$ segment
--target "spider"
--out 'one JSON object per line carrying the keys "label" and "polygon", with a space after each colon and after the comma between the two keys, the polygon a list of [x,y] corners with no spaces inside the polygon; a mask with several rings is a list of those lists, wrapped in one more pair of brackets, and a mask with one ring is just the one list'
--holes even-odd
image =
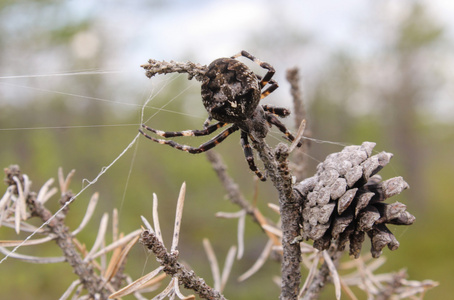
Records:
{"label": "spider", "polygon": [[[249,139],[254,140],[265,138],[269,129],[273,125],[283,132],[288,140],[294,141],[294,137],[277,117],[287,117],[291,112],[285,108],[266,105],[259,105],[260,100],[266,97],[272,92],[278,88],[278,83],[271,79],[275,72],[274,68],[270,64],[261,61],[246,51],[241,52],[229,58],[220,58],[213,61],[208,67],[202,81],[201,92],[203,103],[209,115],[203,126],[203,130],[188,130],[176,132],[167,132],[154,129],[142,124],[143,128],[159,136],[167,138],[181,136],[206,136],[227,125],[233,124],[212,139],[196,148],[187,145],[183,145],[171,140],[158,139],[151,136],[139,129],[140,133],[152,141],[162,144],[166,144],[174,148],[194,154],[202,153],[216,146],[236,131],[240,130],[241,144],[250,169],[255,173],[260,180],[265,181],[266,177],[260,172],[255,164],[252,149],[249,143]],[[244,64],[236,58],[243,56],[267,70],[266,74],[262,77],[254,73]],[[209,125],[214,118],[218,123]]]}

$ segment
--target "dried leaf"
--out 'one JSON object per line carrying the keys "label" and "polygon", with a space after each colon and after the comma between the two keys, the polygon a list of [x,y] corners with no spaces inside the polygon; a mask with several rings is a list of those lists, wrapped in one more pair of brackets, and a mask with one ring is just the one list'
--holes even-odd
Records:
{"label": "dried leaf", "polygon": [[64,256],[58,257],[41,257],[25,255],[17,253],[17,252],[13,253],[2,247],[0,247],[0,252],[12,258],[18,259],[29,263],[41,264],[58,263],[64,262],[66,260]]}
{"label": "dried leaf", "polygon": [[171,253],[177,250],[178,243],[179,239],[179,235],[181,224],[182,215],[185,197],[186,188],[186,184],[184,181],[181,187],[180,192],[178,199],[176,212],[175,221],[174,231],[171,249]]}
{"label": "dried leaf", "polygon": [[26,201],[24,193],[24,190],[20,181],[17,176],[13,176],[13,180],[15,181],[17,187],[18,197],[14,197],[15,199],[16,204],[15,209],[15,228],[16,234],[20,234],[20,223],[22,219],[25,220],[26,218]]}
{"label": "dried leaf", "polygon": [[90,260],[92,255],[99,249],[103,242],[105,238],[105,234],[107,229],[109,217],[107,213],[104,213],[101,219],[100,225],[98,231],[97,237],[94,243],[92,248],[87,255],[84,260],[85,261],[86,261]]}
{"label": "dried leaf", "polygon": [[[7,205],[11,200],[11,195],[13,195],[12,188],[13,188],[12,186],[8,186],[8,187],[5,192],[5,193],[2,197],[0,201],[0,211],[3,211],[7,206]],[[0,221],[0,225],[1,227],[1,223]]]}
{"label": "dried leaf", "polygon": [[119,231],[119,222],[118,211],[115,207],[113,210],[112,217],[112,238],[114,242],[118,239]]}
{"label": "dried leaf", "polygon": [[341,289],[340,278],[336,268],[332,260],[328,254],[326,250],[325,249],[322,253],[326,264],[327,264],[329,270],[335,287],[335,295],[337,300],[339,300],[341,296]]}
{"label": "dried leaf", "polygon": [[235,256],[236,251],[236,247],[232,246],[229,250],[225,261],[223,270],[221,276],[221,285],[219,291],[220,292],[222,293],[225,287],[231,271],[233,264]]}
{"label": "dried leaf", "polygon": [[322,252],[318,251],[315,256],[313,260],[307,276],[302,288],[301,289],[299,294],[299,298],[301,298],[304,294],[309,286],[312,282],[314,278],[317,273],[317,269],[320,259],[322,255]]}
{"label": "dried leaf", "polygon": [[117,291],[109,296],[109,299],[119,298],[135,292],[136,291],[147,285],[148,282],[150,281],[157,275],[161,272],[164,267],[163,266],[159,266],[158,268],[136,280],[130,284],[123,288]]}
{"label": "dried leaf", "polygon": [[275,227],[268,224],[263,224],[262,227],[265,231],[270,233],[278,237],[282,237],[282,233],[281,229]]}
{"label": "dried leaf", "polygon": [[241,211],[244,212],[240,216],[238,220],[238,232],[237,236],[238,248],[237,259],[241,259],[243,255],[244,251],[244,237],[245,229],[246,211],[244,210]]}
{"label": "dried leaf", "polygon": [[43,238],[37,239],[30,239],[24,242],[24,240],[0,240],[0,246],[5,247],[15,247],[21,244],[21,246],[27,246],[43,244],[56,238],[53,234],[48,236]]}
{"label": "dried leaf", "polygon": [[179,283],[178,279],[174,279],[176,280],[173,280],[175,294],[181,299],[188,300],[196,299],[195,295],[184,296],[181,292],[179,288]]}
{"label": "dried leaf", "polygon": [[57,190],[58,189],[54,188],[49,191],[50,186],[53,184],[54,180],[53,177],[46,181],[46,182],[41,188],[35,200],[43,204],[54,195],[57,191]]}
{"label": "dried leaf", "polygon": [[73,281],[67,289],[59,299],[60,300],[64,300],[68,299],[73,292],[81,283],[79,279]]}
{"label": "dried leaf", "polygon": [[298,145],[303,136],[306,126],[306,120],[302,119],[301,123],[297,132],[294,140],[290,146],[288,152],[290,153],[294,151],[294,150]]}
{"label": "dried leaf", "polygon": [[215,253],[208,239],[204,238],[206,239],[203,239],[203,245],[209,261],[214,281],[214,289],[219,291],[221,286],[221,278],[219,266]]}
{"label": "dried leaf", "polygon": [[104,277],[109,281],[114,276],[115,276],[121,266],[132,248],[137,242],[138,241],[140,236],[138,234],[135,239],[131,240],[123,249],[119,247],[116,248],[114,254],[113,254],[108,267],[107,269]]}
{"label": "dried leaf", "polygon": [[68,192],[69,190],[69,185],[71,181],[71,180],[75,173],[75,169],[71,170],[66,177],[66,179],[64,176],[62,167],[59,167],[58,172],[59,186],[60,184],[60,191],[62,195]]}
{"label": "dried leaf", "polygon": [[160,227],[159,217],[158,210],[158,199],[156,194],[154,192],[153,194],[153,220],[155,233],[157,237],[162,244],[164,245],[164,243],[161,230]]}
{"label": "dried leaf", "polygon": [[240,282],[245,280],[254,274],[262,267],[269,255],[273,246],[274,242],[270,239],[265,246],[262,252],[255,263],[254,262],[253,266],[239,277],[238,280]]}
{"label": "dried leaf", "polygon": [[121,247],[130,241],[141,235],[142,229],[138,229],[121,238],[107,246],[103,248],[96,253],[92,255],[91,255],[89,260],[92,260],[113,250],[119,247]]}
{"label": "dried leaf", "polygon": [[80,231],[84,229],[93,215],[94,212],[99,198],[99,193],[95,192],[92,196],[88,204],[86,212],[79,226],[72,233],[73,236],[76,236]]}

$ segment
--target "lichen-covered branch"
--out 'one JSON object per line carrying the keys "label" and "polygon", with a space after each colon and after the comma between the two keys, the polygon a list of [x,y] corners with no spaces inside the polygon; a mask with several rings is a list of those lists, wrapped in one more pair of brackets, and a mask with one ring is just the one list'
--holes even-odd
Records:
{"label": "lichen-covered branch", "polygon": [[[79,278],[81,283],[92,298],[106,299],[110,293],[107,289],[105,283],[102,278],[95,273],[92,265],[81,257],[73,242],[73,237],[68,228],[64,223],[65,214],[62,213],[54,218],[48,223],[47,227],[55,237],[55,241],[62,251],[66,260],[72,267],[75,273]],[[26,203],[31,215],[39,217],[43,222],[47,222],[54,214],[46,208],[41,201],[37,201],[37,193],[29,191],[25,193]],[[13,165],[5,169],[6,177],[5,182],[10,185],[15,185],[15,191],[19,194],[19,188],[14,178],[18,179],[24,187],[24,179],[18,166]],[[73,196],[67,191],[62,197],[61,203],[64,203]]]}
{"label": "lichen-covered branch", "polygon": [[153,252],[160,264],[164,267],[163,271],[167,274],[173,277],[178,277],[179,282],[186,288],[195,291],[202,299],[225,299],[223,295],[206,284],[204,280],[196,275],[193,270],[189,270],[178,261],[178,252],[169,253],[165,247],[156,236],[155,234],[147,230],[144,230],[141,236],[140,242],[146,247]]}
{"label": "lichen-covered branch", "polygon": [[301,277],[300,269],[301,255],[301,251],[299,243],[295,242],[300,234],[301,215],[300,210],[301,205],[298,196],[292,187],[292,180],[291,175],[288,169],[288,147],[284,144],[279,144],[274,154],[272,150],[263,140],[255,140],[253,145],[264,164],[268,176],[272,181],[279,194],[279,202],[281,218],[283,257],[281,268],[281,276],[282,278],[280,299],[297,299]]}
{"label": "lichen-covered branch", "polygon": [[158,61],[153,59],[149,59],[148,63],[140,66],[146,70],[146,77],[150,78],[157,74],[182,73],[187,73],[189,79],[196,78],[196,80],[201,81],[207,69],[207,67],[203,65],[197,64],[192,62],[188,62],[184,63],[172,61],[168,62],[164,61]]}

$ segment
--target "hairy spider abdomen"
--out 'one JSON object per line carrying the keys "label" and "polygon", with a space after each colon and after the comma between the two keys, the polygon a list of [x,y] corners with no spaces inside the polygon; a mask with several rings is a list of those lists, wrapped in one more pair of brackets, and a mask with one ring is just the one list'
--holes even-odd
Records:
{"label": "hairy spider abdomen", "polygon": [[228,58],[221,58],[212,62],[209,66],[202,84],[201,91],[204,106],[212,118],[222,122],[234,123],[243,121],[251,117],[254,113],[261,99],[261,89],[259,85],[259,81],[254,73],[244,64],[236,59]]}

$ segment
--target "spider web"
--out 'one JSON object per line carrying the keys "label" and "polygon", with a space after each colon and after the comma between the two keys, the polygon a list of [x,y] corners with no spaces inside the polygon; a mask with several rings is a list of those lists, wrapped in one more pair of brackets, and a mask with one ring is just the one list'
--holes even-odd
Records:
{"label": "spider web", "polygon": [[[169,110],[165,108],[169,104],[187,91],[188,87],[184,89],[174,97],[168,100],[165,104],[160,107],[149,106],[149,103],[171,82],[181,75],[176,75],[166,80],[164,85],[156,91],[152,90],[145,102],[141,105],[130,103],[120,103],[126,105],[137,106],[141,108],[140,121],[138,124],[106,125],[90,125],[68,126],[29,127],[11,128],[0,128],[0,131],[14,131],[44,129],[58,129],[85,128],[112,126],[125,126],[142,124],[156,116],[159,113],[164,111],[178,114],[189,115],[177,111]],[[102,167],[100,172],[91,180],[84,178],[82,181],[82,188],[72,197],[45,222],[44,222],[34,231],[0,260],[0,264],[5,261],[28,241],[53,220],[56,216],[70,205],[82,194],[90,187],[94,185],[97,181],[129,151],[136,145],[141,134],[137,133],[123,150],[106,166]],[[112,100],[100,98],[83,96],[79,94],[69,93],[23,85],[0,82],[1,85],[5,85],[38,91],[49,92],[65,96],[84,98],[94,101],[100,101],[114,104],[119,103]],[[105,71],[97,72],[84,71],[82,72],[76,72],[45,75],[46,74],[13,76],[0,77],[0,79],[33,78],[55,76],[64,76],[85,75],[118,73],[120,71]],[[136,154],[137,147],[136,147],[132,158],[128,174],[126,179],[126,183],[121,204],[123,204],[132,170]],[[157,111],[145,120],[145,108],[152,108]]]}
{"label": "spider web", "polygon": [[[44,126],[32,127],[0,128],[0,131],[11,131],[32,130],[45,129],[43,130],[58,129],[91,128],[99,127],[128,126],[136,125],[139,126],[153,118],[161,112],[166,112],[200,118],[197,116],[179,111],[170,110],[165,108],[173,101],[184,94],[192,85],[185,88],[175,96],[166,101],[162,106],[158,107],[149,105],[171,82],[180,76],[185,75],[175,75],[171,76],[167,75],[163,85],[156,91],[154,86],[144,104],[118,102],[113,100],[95,97],[85,96],[80,94],[64,92],[55,90],[12,83],[1,81],[0,85],[7,86],[35,91],[51,93],[68,97],[73,97],[102,102],[112,105],[117,104],[140,107],[140,120],[138,124],[85,125],[67,126]],[[135,160],[137,148],[137,142],[141,134],[137,133],[122,151],[106,166],[102,167],[99,173],[91,180],[86,178],[82,180],[82,188],[60,208],[45,222],[40,225],[35,231],[30,234],[19,244],[15,247],[4,257],[0,260],[0,264],[7,260],[13,254],[42,229],[46,226],[62,211],[70,205],[89,188],[97,183],[100,178],[105,174],[130,150],[134,149],[126,181],[121,203],[122,206],[126,196],[127,189]],[[99,74],[108,74],[119,73],[122,71],[82,71],[78,72],[73,72],[50,74],[42,74],[0,77],[0,79],[39,78],[42,77],[50,77],[77,76]],[[304,137],[316,143],[326,143],[338,145],[343,147],[346,144]],[[280,135],[281,134],[274,130],[270,132],[269,136],[277,140],[281,140]],[[145,117],[145,108],[151,108],[157,110],[149,116]],[[318,161],[316,158],[305,154],[311,159]]]}

